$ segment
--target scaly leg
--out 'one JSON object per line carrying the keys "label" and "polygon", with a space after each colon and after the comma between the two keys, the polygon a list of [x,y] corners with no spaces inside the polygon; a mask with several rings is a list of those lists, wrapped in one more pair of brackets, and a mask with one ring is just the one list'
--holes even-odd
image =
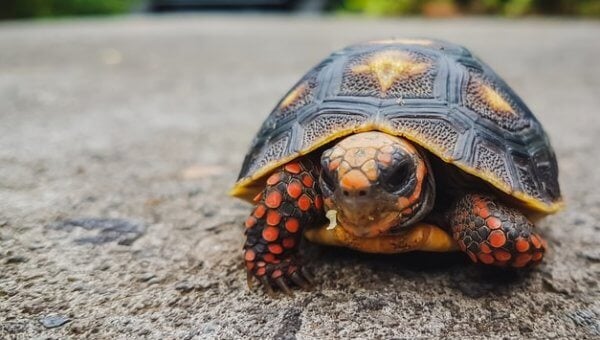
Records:
{"label": "scaly leg", "polygon": [[456,202],[449,212],[448,217],[453,234],[461,249],[469,255],[473,262],[481,262],[488,265],[520,267],[538,263],[542,260],[546,246],[542,238],[537,234],[533,232],[533,225],[519,210],[506,206],[489,196],[474,194],[467,194]]}
{"label": "scaly leg", "polygon": [[294,284],[307,289],[311,280],[310,276],[300,263],[298,256],[298,250],[304,228],[317,220],[323,214],[323,201],[318,189],[317,172],[312,162],[307,159],[291,162],[274,172],[267,180],[265,189],[255,199],[256,207],[246,221],[245,226],[246,241],[244,247],[244,258],[248,272],[250,286],[252,277],[256,277],[263,285],[269,294],[272,294],[272,288],[275,284],[286,293],[291,294],[289,285]]}

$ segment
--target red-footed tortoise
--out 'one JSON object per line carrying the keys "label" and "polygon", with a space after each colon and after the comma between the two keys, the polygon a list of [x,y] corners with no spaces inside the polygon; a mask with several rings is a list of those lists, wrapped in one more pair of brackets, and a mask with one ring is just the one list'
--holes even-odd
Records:
{"label": "red-footed tortoise", "polygon": [[523,268],[542,261],[546,247],[544,240],[534,231],[532,222],[541,216],[558,211],[563,205],[558,182],[558,170],[554,152],[541,125],[522,101],[504,81],[464,47],[437,40],[396,39],[369,42],[348,47],[331,55],[307,73],[279,103],[263,124],[253,141],[231,195],[253,202],[255,208],[245,222],[244,260],[250,278],[257,277],[270,293],[275,285],[289,294],[291,285],[306,286],[311,279],[297,256],[302,234],[310,241],[375,253],[396,253],[416,250],[442,252],[461,250],[478,264]]}

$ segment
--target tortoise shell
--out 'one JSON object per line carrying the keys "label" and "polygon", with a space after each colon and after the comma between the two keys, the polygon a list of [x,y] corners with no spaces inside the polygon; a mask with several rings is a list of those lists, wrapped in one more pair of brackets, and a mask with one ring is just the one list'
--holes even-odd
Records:
{"label": "tortoise shell", "polygon": [[396,39],[363,43],[335,52],[307,73],[278,104],[265,121],[254,139],[245,159],[237,182],[231,192],[233,196],[249,199],[262,190],[265,176],[276,168],[297,157],[308,153],[336,139],[357,132],[376,130],[406,138],[421,146],[444,161],[480,178],[534,210],[546,213],[556,212],[562,205],[555,154],[541,125],[524,103],[504,81],[485,64],[463,47],[442,41],[426,40]]}

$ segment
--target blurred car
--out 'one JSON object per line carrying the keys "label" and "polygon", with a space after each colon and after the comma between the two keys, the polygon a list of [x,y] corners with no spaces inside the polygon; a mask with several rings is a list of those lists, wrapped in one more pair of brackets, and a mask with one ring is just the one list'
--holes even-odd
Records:
{"label": "blurred car", "polygon": [[329,1],[326,0],[150,0],[149,7],[151,11],[187,10],[202,9],[231,9],[258,8],[265,9],[269,8],[276,9],[292,9],[319,11],[324,9]]}

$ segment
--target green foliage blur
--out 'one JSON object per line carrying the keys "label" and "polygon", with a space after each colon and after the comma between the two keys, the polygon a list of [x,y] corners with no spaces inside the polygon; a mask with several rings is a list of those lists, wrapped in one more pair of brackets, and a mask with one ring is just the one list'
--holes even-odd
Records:
{"label": "green foliage blur", "polygon": [[502,15],[511,17],[529,15],[560,15],[583,16],[600,17],[600,0],[343,0],[340,7],[343,12],[361,13],[373,16],[394,16],[416,14],[420,14],[428,16],[449,16],[465,14],[488,15]]}
{"label": "green foliage blur", "polygon": [[15,18],[44,17],[69,16],[76,15],[89,15],[116,14],[126,12],[132,9],[135,4],[139,3],[139,0],[0,0],[0,19]]}
{"label": "green foliage blur", "polygon": [[[562,15],[595,17],[600,18],[600,0],[325,0],[331,8],[343,13],[356,13],[374,16],[422,15],[432,17],[446,17],[460,15],[502,15],[512,17],[531,15]],[[85,15],[99,15],[125,13],[131,11],[134,7],[148,2],[150,0],[0,0],[0,19],[43,17],[55,17]]]}

